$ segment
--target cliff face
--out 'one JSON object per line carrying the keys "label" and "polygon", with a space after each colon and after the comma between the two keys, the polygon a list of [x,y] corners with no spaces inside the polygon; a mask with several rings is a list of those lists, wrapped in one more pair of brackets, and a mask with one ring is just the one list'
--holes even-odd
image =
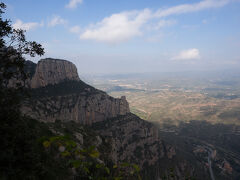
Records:
{"label": "cliff face", "polygon": [[47,58],[49,59],[43,59],[39,61],[36,68],[35,73],[31,81],[31,88],[35,88],[42,87],[53,84],[56,84],[66,80],[72,80],[77,81],[81,80],[79,79],[76,66],[72,63],[68,61],[55,59]]}
{"label": "cliff face", "polygon": [[123,116],[111,119],[112,120],[97,123],[93,124],[93,128],[100,134],[104,137],[108,137],[108,138],[112,139],[112,149],[111,156],[115,163],[120,162],[133,162],[137,164],[141,167],[145,165],[151,166],[156,165],[160,158],[164,157],[165,153],[163,149],[163,145],[161,141],[158,136],[158,132],[157,128],[152,125],[152,124],[145,121],[133,114],[129,113],[128,115]]}
{"label": "cliff face", "polygon": [[71,94],[63,96],[54,96],[44,97],[40,99],[34,99],[25,102],[24,106],[22,107],[22,111],[26,114],[36,119],[47,122],[54,122],[55,120],[68,121],[74,121],[78,123],[91,125],[93,123],[106,120],[106,119],[129,113],[129,107],[127,102],[125,98],[117,99],[111,97],[106,94],[102,93],[92,94],[86,97],[84,92],[77,94]]}
{"label": "cliff face", "polygon": [[158,128],[153,125],[153,124],[141,119],[137,116],[131,113],[129,114],[111,119],[107,121],[98,122],[93,124],[92,128],[100,135],[105,138],[109,138],[111,142],[112,147],[111,151],[110,156],[114,163],[125,162],[129,162],[137,164],[143,171],[142,175],[142,179],[160,179],[165,176],[169,176],[171,167],[174,171],[174,179],[187,179],[187,176],[193,176],[194,172],[194,168],[184,159],[179,156],[175,147],[169,144],[162,140],[159,136]]}
{"label": "cliff face", "polygon": [[33,118],[43,121],[50,122],[54,122],[55,120],[72,121],[83,124],[90,124],[108,119],[120,115],[124,115],[130,112],[128,103],[125,97],[121,97],[120,99],[111,97],[105,93],[90,86],[81,81],[77,74],[77,70],[74,64],[64,60],[49,59],[39,60],[34,74],[31,80],[31,85],[32,89],[30,93],[32,93],[32,98],[28,99],[23,103],[22,110],[23,113],[28,115]]}

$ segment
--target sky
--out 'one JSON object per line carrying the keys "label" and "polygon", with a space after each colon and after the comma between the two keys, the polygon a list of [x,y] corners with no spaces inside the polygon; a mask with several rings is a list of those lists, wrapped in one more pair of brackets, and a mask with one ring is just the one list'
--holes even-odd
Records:
{"label": "sky", "polygon": [[236,69],[240,68],[240,0],[123,0],[43,0],[39,1],[33,0],[2,0],[8,6],[4,17],[11,20],[14,28],[26,30],[26,36],[28,40],[34,40],[42,44],[45,49],[45,55],[42,57],[37,57],[32,59],[35,63],[42,58],[50,57],[69,60],[77,66],[79,74],[120,73],[162,72],[197,71],[209,71],[231,69]]}

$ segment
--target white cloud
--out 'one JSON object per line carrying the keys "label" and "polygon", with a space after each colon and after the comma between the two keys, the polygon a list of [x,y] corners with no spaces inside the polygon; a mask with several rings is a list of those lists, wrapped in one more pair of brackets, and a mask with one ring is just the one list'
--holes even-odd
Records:
{"label": "white cloud", "polygon": [[80,33],[81,28],[78,26],[74,26],[72,27],[68,30],[72,33],[76,33],[76,34]]}
{"label": "white cloud", "polygon": [[67,3],[66,8],[68,8],[73,9],[77,7],[77,5],[82,3],[84,1],[82,0],[70,0],[68,4]]}
{"label": "white cloud", "polygon": [[149,18],[151,17],[151,13],[150,10],[146,9],[142,11],[137,11],[125,12],[117,14],[114,14],[109,17],[105,18],[100,22],[87,28],[80,36],[80,39],[100,41],[110,43],[117,43],[125,41],[133,37],[142,35],[140,29],[144,23],[146,23]]}
{"label": "white cloud", "polygon": [[16,29],[20,29],[28,31],[31,30],[35,29],[35,28],[44,26],[44,23],[43,22],[41,23],[34,22],[24,23],[20,20],[19,19],[13,24],[13,28]]}
{"label": "white cloud", "polygon": [[170,59],[175,60],[191,60],[198,59],[200,58],[200,54],[198,49],[194,48],[192,49],[184,50],[182,51],[176,56]]}
{"label": "white cloud", "polygon": [[[177,22],[173,20],[169,20],[161,19],[172,15],[176,15],[186,13],[190,13],[212,8],[218,8],[223,6],[234,0],[203,0],[199,2],[191,4],[184,4],[171,7],[170,8],[160,9],[155,12],[150,11],[152,10],[147,9],[140,11],[131,11],[114,14],[108,17],[106,17],[101,21],[87,27],[80,35],[80,39],[88,40],[92,40],[104,42],[109,43],[117,43],[121,42],[126,41],[134,37],[139,36],[143,34],[142,30],[144,25],[149,25],[145,27],[147,27],[151,30],[158,30],[166,26],[174,25]],[[158,23],[151,27],[151,20],[155,19],[159,19]]]}
{"label": "white cloud", "polygon": [[63,25],[67,23],[67,21],[59,16],[55,15],[56,16],[53,16],[51,20],[48,22],[48,26],[51,27],[53,27],[57,25]]}
{"label": "white cloud", "polygon": [[155,16],[159,18],[163,17],[167,17],[167,16],[180,14],[187,13],[195,12],[207,9],[214,8],[218,8],[223,6],[229,3],[231,1],[229,0],[204,0],[197,3],[191,4],[185,4],[179,5],[165,9],[159,9],[155,14]]}

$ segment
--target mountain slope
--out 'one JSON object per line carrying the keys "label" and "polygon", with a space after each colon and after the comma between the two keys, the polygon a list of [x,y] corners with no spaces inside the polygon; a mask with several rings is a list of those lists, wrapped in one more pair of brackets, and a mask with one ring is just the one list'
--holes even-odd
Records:
{"label": "mountain slope", "polygon": [[[142,169],[141,174],[144,179],[157,179],[161,177],[175,177],[175,179],[184,179],[190,177],[209,177],[207,169],[203,168],[192,154],[182,155],[182,151],[177,151],[175,147],[164,141],[158,135],[158,129],[154,125],[143,120],[129,112],[129,106],[125,96],[119,99],[111,97],[104,92],[96,89],[84,83],[76,74],[75,66],[63,60],[49,59],[44,59],[37,64],[36,69],[30,70],[34,73],[28,81],[31,88],[29,89],[30,97],[23,101],[21,110],[26,115],[48,124],[60,121],[67,124],[74,122],[76,127],[84,125],[88,125],[90,129],[99,135],[98,144],[106,143],[110,145],[107,155],[113,163],[128,162],[138,164]],[[71,129],[71,134],[78,134],[76,129]],[[51,74],[60,74],[60,78],[57,76]],[[60,130],[55,128],[54,133]],[[84,141],[87,139],[79,138]],[[107,152],[100,151],[102,154]],[[36,66],[30,66],[33,68]]]}
{"label": "mountain slope", "polygon": [[108,118],[116,117],[118,115],[124,115],[129,113],[129,106],[124,96],[120,99],[113,98],[109,96],[104,92],[96,89],[86,84],[78,77],[75,65],[65,60],[47,59],[43,59],[37,65],[36,70],[30,82],[32,88],[30,91],[31,97],[24,102],[22,108],[23,113],[31,117],[42,121],[53,122],[56,120],[69,121],[74,121],[83,124],[91,124],[95,122],[106,120]]}

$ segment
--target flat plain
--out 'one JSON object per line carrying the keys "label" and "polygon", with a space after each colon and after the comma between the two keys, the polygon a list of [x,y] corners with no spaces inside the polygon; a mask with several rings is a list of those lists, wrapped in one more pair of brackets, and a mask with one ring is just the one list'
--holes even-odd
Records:
{"label": "flat plain", "polygon": [[238,73],[221,74],[220,72],[217,73],[177,73],[149,74],[123,75],[125,76],[118,75],[98,76],[87,79],[96,87],[108,92],[111,96],[116,97],[126,96],[127,99],[130,105],[131,112],[146,120],[157,123],[179,124],[181,122],[189,122],[192,120],[204,120],[216,124],[216,123],[233,124],[240,125],[240,77]]}

